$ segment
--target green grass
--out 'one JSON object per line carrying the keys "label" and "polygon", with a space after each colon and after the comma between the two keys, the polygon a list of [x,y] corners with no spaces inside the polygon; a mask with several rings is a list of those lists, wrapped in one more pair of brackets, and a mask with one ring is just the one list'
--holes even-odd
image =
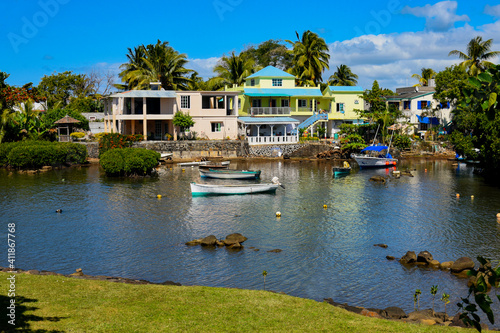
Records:
{"label": "green grass", "polygon": [[[330,305],[326,303],[263,291],[190,286],[135,285],[103,281],[78,279],[61,276],[45,276],[16,274],[16,295],[20,297],[16,309],[16,317],[17,327],[32,331],[99,332],[258,332],[266,331],[283,332],[464,332],[463,329],[433,326],[425,326],[364,317]],[[5,310],[9,303],[7,273],[0,273],[0,331],[8,330]]]}

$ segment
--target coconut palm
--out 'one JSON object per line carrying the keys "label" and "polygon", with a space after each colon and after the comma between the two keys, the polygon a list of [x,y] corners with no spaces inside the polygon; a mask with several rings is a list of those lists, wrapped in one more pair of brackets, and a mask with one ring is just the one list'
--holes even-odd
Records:
{"label": "coconut palm", "polygon": [[163,89],[170,90],[186,90],[190,80],[187,75],[193,71],[184,67],[187,63],[187,56],[178,52],[168,45],[168,41],[162,43],[159,39],[156,44],[142,45],[131,51],[130,47],[128,56],[129,62],[120,67],[124,69],[119,75],[126,84],[128,89],[149,89],[151,82],[160,82]]}
{"label": "coconut palm", "polygon": [[308,30],[303,33],[301,38],[296,31],[297,41],[293,42],[288,40],[286,41],[291,44],[293,48],[291,51],[293,55],[293,67],[289,72],[296,75],[298,81],[311,81],[316,85],[320,82],[322,82],[322,74],[325,69],[329,69],[329,62],[330,56],[328,47],[325,41],[316,34]]}
{"label": "coconut palm", "polygon": [[252,74],[256,69],[254,60],[244,54],[235,55],[234,50],[230,56],[223,56],[215,67],[213,71],[219,75],[212,79],[213,84],[224,85],[224,84],[233,85],[235,84],[239,86],[243,85],[244,81],[246,77]]}
{"label": "coconut palm", "polygon": [[417,74],[414,74],[410,77],[417,79],[418,83],[413,86],[429,86],[430,80],[432,80],[437,74],[433,69],[429,68],[422,68],[421,71],[421,75]]}
{"label": "coconut palm", "polygon": [[493,58],[498,55],[500,55],[500,51],[490,51],[493,39],[483,41],[481,36],[478,36],[472,39],[471,39],[467,46],[466,54],[458,50],[454,50],[449,53],[449,56],[453,55],[457,55],[460,59],[465,60],[459,64],[466,70],[467,70],[469,75],[475,76],[486,70],[486,69],[494,64],[486,60]]}
{"label": "coconut palm", "polygon": [[354,74],[351,70],[347,65],[341,64],[342,65],[338,66],[336,72],[332,75],[330,77],[328,81],[328,84],[332,86],[355,86],[357,83],[358,75]]}

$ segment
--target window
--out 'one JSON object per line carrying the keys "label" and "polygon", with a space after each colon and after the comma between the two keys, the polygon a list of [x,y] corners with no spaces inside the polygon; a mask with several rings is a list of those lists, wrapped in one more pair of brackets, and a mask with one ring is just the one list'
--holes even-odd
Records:
{"label": "window", "polygon": [[282,99],[281,102],[281,107],[289,107],[289,100],[286,100]]}
{"label": "window", "polygon": [[403,106],[404,110],[410,110],[411,108],[411,102],[409,101],[403,101]]}
{"label": "window", "polygon": [[272,86],[275,87],[281,87],[282,85],[282,79],[272,79]]}
{"label": "window", "polygon": [[354,104],[359,104],[359,102],[360,101],[356,100],[355,99]]}
{"label": "window", "polygon": [[276,100],[274,99],[270,99],[269,102],[269,107],[276,107]]}
{"label": "window", "polygon": [[345,110],[345,103],[337,103],[336,106],[336,111],[339,112],[344,112]]}
{"label": "window", "polygon": [[417,104],[417,109],[421,110],[422,109],[430,108],[431,106],[430,101],[425,101],[426,100],[422,101],[418,101]]}
{"label": "window", "polygon": [[181,108],[184,109],[189,109],[190,107],[190,96],[182,95],[181,96]]}
{"label": "window", "polygon": [[252,107],[261,107],[261,100],[259,99],[253,99],[252,102]]}
{"label": "window", "polygon": [[307,101],[304,99],[299,99],[298,102],[298,107],[306,107],[307,105]]}
{"label": "window", "polygon": [[250,86],[255,86],[255,79],[251,79],[250,82]]}
{"label": "window", "polygon": [[218,122],[215,122],[211,123],[211,131],[214,132],[221,132],[222,124],[223,123]]}
{"label": "window", "polygon": [[440,108],[443,109],[449,109],[450,107],[450,102],[443,102],[445,103],[440,103]]}
{"label": "window", "polygon": [[238,109],[241,109],[242,105],[241,102],[241,98],[238,98]]}

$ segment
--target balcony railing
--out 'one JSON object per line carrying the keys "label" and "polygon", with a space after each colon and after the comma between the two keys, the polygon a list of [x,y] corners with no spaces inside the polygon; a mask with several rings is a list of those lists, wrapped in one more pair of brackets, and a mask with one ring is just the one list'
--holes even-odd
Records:
{"label": "balcony railing", "polygon": [[251,114],[252,116],[259,115],[290,115],[290,107],[251,107]]}
{"label": "balcony railing", "polygon": [[247,138],[249,145],[253,145],[276,144],[289,144],[298,143],[298,139],[296,135],[292,135],[288,136],[257,136],[251,136],[247,137]]}

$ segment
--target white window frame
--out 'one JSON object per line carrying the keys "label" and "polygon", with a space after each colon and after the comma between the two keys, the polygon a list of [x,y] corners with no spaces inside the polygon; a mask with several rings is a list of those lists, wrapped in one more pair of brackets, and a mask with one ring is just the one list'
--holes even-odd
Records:
{"label": "white window frame", "polygon": [[252,107],[261,107],[262,103],[261,105],[261,99],[252,99]]}
{"label": "white window frame", "polygon": [[307,107],[307,100],[305,99],[298,99],[298,106],[299,108],[303,107]]}
{"label": "white window frame", "polygon": [[281,102],[281,107],[289,107],[289,100],[287,99],[282,99]]}
{"label": "white window frame", "polygon": [[337,103],[337,112],[345,112],[345,103]]}
{"label": "white window frame", "polygon": [[273,78],[272,81],[272,86],[275,87],[282,87],[283,85],[282,79],[277,79]]}
{"label": "white window frame", "polygon": [[181,100],[181,106],[180,104],[181,109],[190,109],[190,95],[182,95],[180,96]]}
{"label": "white window frame", "polygon": [[250,86],[255,86],[255,79],[251,79],[250,82]]}

